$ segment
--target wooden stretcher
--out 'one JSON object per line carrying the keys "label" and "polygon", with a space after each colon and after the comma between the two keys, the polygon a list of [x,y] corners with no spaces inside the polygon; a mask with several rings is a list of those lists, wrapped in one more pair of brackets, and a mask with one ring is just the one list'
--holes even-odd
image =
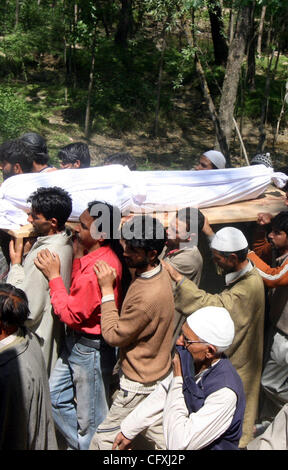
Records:
{"label": "wooden stretcher", "polygon": [[[271,184],[262,195],[257,198],[257,199],[234,203],[223,206],[218,206],[200,209],[203,214],[207,217],[210,224],[226,224],[240,222],[247,222],[256,221],[259,212],[268,212],[274,215],[278,214],[281,210],[287,210],[287,207],[285,203],[285,193]],[[33,230],[31,224],[27,224],[16,230],[7,230],[8,234],[16,238],[24,238],[33,237]],[[175,215],[175,211],[157,212],[157,216],[166,227],[168,226],[169,222]],[[67,222],[67,226],[73,230],[77,222]]]}

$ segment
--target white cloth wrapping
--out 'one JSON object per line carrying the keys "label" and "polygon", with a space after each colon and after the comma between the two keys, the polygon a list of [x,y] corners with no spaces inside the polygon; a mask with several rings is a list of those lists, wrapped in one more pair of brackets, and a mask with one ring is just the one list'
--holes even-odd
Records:
{"label": "white cloth wrapping", "polygon": [[268,185],[275,181],[278,187],[283,187],[288,178],[285,174],[279,173],[274,173],[272,168],[268,168],[264,165],[257,165],[238,168],[203,171],[158,171],[134,172],[135,178],[139,178],[146,189],[146,199],[139,205],[135,204],[132,210],[144,209],[147,211],[175,210],[183,207],[195,207],[202,208],[229,204],[235,202],[254,199],[264,192]]}
{"label": "white cloth wrapping", "polygon": [[147,212],[167,210],[171,211],[184,207],[196,207],[200,208],[223,205],[235,202],[257,198],[273,181],[279,187],[283,187],[288,179],[287,175],[280,173],[274,173],[272,168],[268,168],[264,165],[259,165],[230,169],[203,171],[130,171],[128,167],[124,167],[120,165],[101,166],[82,169],[68,169],[45,173],[36,173],[16,175],[5,180],[0,189],[0,228],[16,230],[27,223],[28,197],[39,187],[59,186],[68,191],[72,198],[73,206],[70,221],[77,221],[80,215],[87,207],[88,202],[95,200],[106,201],[118,207],[123,213],[131,211],[140,212],[144,210]]}
{"label": "white cloth wrapping", "polygon": [[[34,173],[17,175],[9,178],[3,182],[0,191],[0,228],[16,230],[27,223],[27,212],[29,208],[27,200],[30,195],[40,187],[59,186],[68,192],[72,198],[73,206],[70,221],[77,221],[80,215],[87,207],[88,203],[94,200],[105,201],[118,207],[123,212],[129,210],[132,203],[132,195],[131,188],[133,185],[131,181],[132,176],[129,169],[120,165],[113,165],[109,166],[80,169],[68,169],[47,173]],[[141,201],[141,194],[136,195],[137,200]]]}

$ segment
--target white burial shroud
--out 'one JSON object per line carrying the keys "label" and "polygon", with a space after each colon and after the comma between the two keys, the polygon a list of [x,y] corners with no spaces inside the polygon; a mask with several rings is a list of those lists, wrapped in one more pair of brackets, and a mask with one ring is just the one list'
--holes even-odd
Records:
{"label": "white burial shroud", "polygon": [[9,178],[2,183],[0,190],[0,228],[14,230],[19,229],[21,225],[27,224],[27,212],[30,206],[27,202],[28,197],[38,188],[56,186],[63,188],[71,195],[73,204],[72,214],[69,220],[77,221],[80,215],[87,207],[88,203],[95,200],[108,202],[118,207],[124,213],[145,211],[149,212],[166,210],[170,211],[185,207],[196,207],[200,208],[224,205],[235,202],[254,199],[264,192],[268,185],[273,183],[280,188],[284,186],[288,178],[285,174],[277,173],[263,165],[250,166],[230,169],[203,171],[131,171],[126,167],[119,165],[110,165],[101,167],[93,167],[85,169],[68,169],[45,173],[36,173],[17,175]]}

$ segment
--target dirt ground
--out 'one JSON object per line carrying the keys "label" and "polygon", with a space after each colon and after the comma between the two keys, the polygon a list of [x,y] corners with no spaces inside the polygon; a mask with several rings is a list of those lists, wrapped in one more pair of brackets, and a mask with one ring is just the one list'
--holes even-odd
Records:
{"label": "dirt ground", "polygon": [[[110,154],[122,151],[129,152],[137,159],[139,169],[172,170],[189,170],[197,163],[200,155],[206,150],[214,148],[215,142],[215,135],[213,127],[209,119],[205,118],[197,120],[197,126],[193,126],[189,132],[180,128],[171,131],[156,139],[142,132],[134,133],[126,133],[120,137],[114,138],[96,134],[93,135],[88,143],[92,157],[93,165],[100,165],[104,157]],[[288,129],[282,130],[278,137],[275,149],[273,149],[273,131],[270,127],[267,131],[265,151],[270,153],[276,169],[282,166],[288,165]],[[243,133],[242,135],[249,162],[256,153],[259,133],[257,127],[254,123],[247,122],[243,127]],[[247,165],[239,140],[235,132],[231,145],[231,166],[236,167]]]}
{"label": "dirt ground", "polygon": [[[89,146],[92,159],[92,165],[101,165],[105,156],[118,152],[129,152],[136,158],[139,170],[189,170],[197,163],[201,154],[206,150],[215,148],[215,133],[213,124],[208,113],[207,105],[201,97],[200,93],[194,90],[189,90],[189,95],[173,101],[173,122],[160,122],[158,138],[154,138],[143,130],[130,132],[120,135],[110,136],[94,133],[87,142]],[[276,169],[283,166],[288,165],[288,129],[281,125],[275,148],[273,148],[273,142],[275,129],[270,126],[266,127],[266,140],[265,151],[270,153]],[[249,162],[255,154],[259,138],[259,122],[243,121],[241,132]],[[78,126],[74,126],[64,120],[61,114],[55,113],[49,120],[51,125],[57,131],[69,138],[69,142],[78,141],[86,141]],[[230,145],[231,153],[231,166],[237,167],[246,165],[246,160],[235,129]],[[59,147],[59,143],[54,148],[55,152]],[[53,141],[53,130],[50,141]]]}

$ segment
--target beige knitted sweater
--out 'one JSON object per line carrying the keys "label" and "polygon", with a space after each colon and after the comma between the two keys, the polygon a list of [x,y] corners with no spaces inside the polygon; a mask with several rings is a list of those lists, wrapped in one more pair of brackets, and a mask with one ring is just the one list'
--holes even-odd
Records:
{"label": "beige knitted sweater", "polygon": [[159,273],[152,277],[148,278],[137,277],[129,287],[119,316],[114,300],[102,304],[101,313],[101,324],[102,334],[107,343],[120,348],[120,358],[122,371],[128,379],[145,384],[153,383],[166,375],[171,367],[171,348],[174,325],[174,302],[170,278],[165,270],[161,269]]}

